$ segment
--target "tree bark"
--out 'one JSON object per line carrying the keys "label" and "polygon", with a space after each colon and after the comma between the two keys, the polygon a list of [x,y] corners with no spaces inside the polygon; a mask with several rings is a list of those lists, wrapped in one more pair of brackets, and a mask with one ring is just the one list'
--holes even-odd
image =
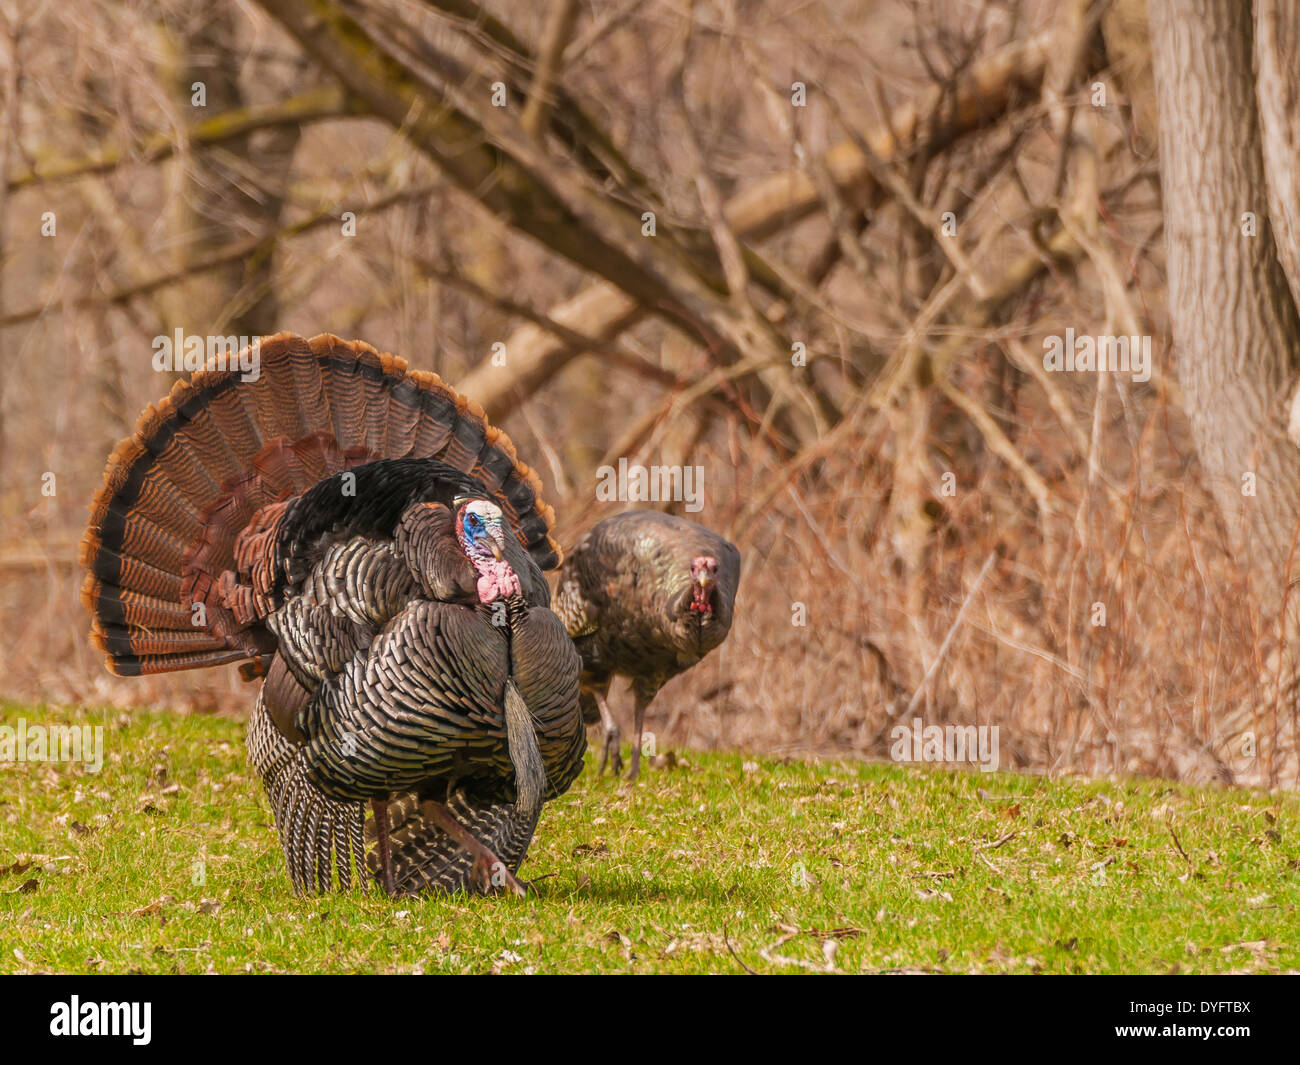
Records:
{"label": "tree bark", "polygon": [[1258,99],[1269,209],[1279,259],[1286,274],[1294,302],[1300,306],[1300,0],[1255,0],[1255,47]]}
{"label": "tree bark", "polygon": [[[1168,299],[1179,376],[1198,455],[1243,565],[1248,565],[1255,600],[1268,616],[1275,616],[1282,602],[1296,522],[1300,481],[1300,451],[1286,439],[1279,416],[1286,386],[1296,366],[1300,325],[1270,228],[1259,112],[1252,73],[1251,5],[1235,0],[1154,0],[1149,5],[1159,110],[1159,135],[1168,265]],[[1254,214],[1256,235],[1247,235],[1243,215]],[[1247,474],[1254,474],[1254,495]]]}

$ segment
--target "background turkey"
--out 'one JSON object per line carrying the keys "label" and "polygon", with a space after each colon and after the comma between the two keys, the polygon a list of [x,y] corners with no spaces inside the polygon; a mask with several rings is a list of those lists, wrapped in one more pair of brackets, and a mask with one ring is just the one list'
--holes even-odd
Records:
{"label": "background turkey", "polygon": [[[578,657],[552,611],[542,570],[558,563],[550,508],[538,498],[538,479],[478,408],[427,373],[406,373],[404,361],[325,334],[309,340],[283,333],[261,343],[259,379],[244,382],[237,372],[200,372],[142,415],[136,432],[113,452],[81,549],[93,637],[117,675],[138,675],[242,661],[247,676],[265,676],[248,729],[248,755],[268,791],[293,883],[300,890],[346,887],[369,864],[394,894],[431,887],[522,890],[513,877],[532,837],[542,799],[565,791],[580,769],[586,736],[578,708]],[[372,801],[377,852],[365,857],[365,801]],[[389,801],[399,817],[389,833]]]}
{"label": "background turkey", "polygon": [[645,710],[665,682],[699,661],[724,640],[730,628],[740,573],[740,553],[734,545],[707,529],[685,519],[655,511],[631,511],[601,521],[580,540],[561,570],[556,607],[582,657],[582,715],[587,722],[603,721],[604,735],[600,772],[612,758],[614,774],[621,770],[620,731],[607,703],[609,685],[615,674],[629,677],[635,699],[635,736],[628,779],[635,779],[639,772]]}

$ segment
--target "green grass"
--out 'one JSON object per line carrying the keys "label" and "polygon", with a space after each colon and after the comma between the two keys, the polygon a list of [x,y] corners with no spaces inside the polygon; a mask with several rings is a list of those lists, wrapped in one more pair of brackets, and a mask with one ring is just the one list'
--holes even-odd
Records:
{"label": "green grass", "polygon": [[[0,765],[0,971],[115,972],[701,972],[916,969],[959,972],[1277,971],[1300,968],[1300,841],[1296,836],[1300,797],[1174,786],[1162,781],[1085,782],[841,762],[799,763],[731,754],[686,753],[677,768],[649,770],[635,788],[595,778],[591,765],[568,794],[547,807],[521,876],[541,881],[529,899],[446,897],[390,902],[372,891],[308,899],[291,895],[262,789],[244,762],[241,722],[206,716],[82,713],[76,722],[105,724],[105,763],[98,775],[61,763]],[[71,721],[68,712],[12,706],[0,707],[0,723]]]}

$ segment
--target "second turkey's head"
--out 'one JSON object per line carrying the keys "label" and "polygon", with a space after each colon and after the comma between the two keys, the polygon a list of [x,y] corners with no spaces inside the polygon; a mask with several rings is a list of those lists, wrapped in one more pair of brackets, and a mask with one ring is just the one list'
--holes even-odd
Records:
{"label": "second turkey's head", "polygon": [[674,588],[678,589],[669,606],[669,614],[674,638],[684,650],[693,655],[706,653],[724,639],[730,625],[730,603],[719,582],[719,561],[714,555],[702,554],[691,558],[689,569],[689,584],[674,582]]}
{"label": "second turkey's head", "polygon": [[517,574],[505,557],[505,538],[507,534],[504,516],[497,505],[486,499],[459,500],[456,511],[456,535],[462,549],[478,574],[478,595],[481,603],[486,604],[521,594],[521,585]]}
{"label": "second turkey's head", "polygon": [[718,563],[716,558],[707,555],[694,558],[691,565],[691,598],[689,606],[689,612],[704,615],[712,615],[714,608],[714,599],[717,582]]}

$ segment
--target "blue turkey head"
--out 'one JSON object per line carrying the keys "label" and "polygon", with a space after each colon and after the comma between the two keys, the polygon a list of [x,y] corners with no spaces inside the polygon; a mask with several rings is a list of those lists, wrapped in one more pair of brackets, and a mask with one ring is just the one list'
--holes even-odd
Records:
{"label": "blue turkey head", "polygon": [[511,564],[505,559],[506,523],[500,507],[488,500],[482,499],[457,499],[456,504],[456,534],[461,547],[479,575],[478,590],[480,602],[486,605],[498,600],[521,594],[521,583]]}
{"label": "blue turkey head", "polygon": [[457,537],[468,558],[479,568],[479,563],[491,559],[498,562],[504,559],[505,535],[505,524],[503,514],[497,505],[486,499],[458,500],[457,519]]}

